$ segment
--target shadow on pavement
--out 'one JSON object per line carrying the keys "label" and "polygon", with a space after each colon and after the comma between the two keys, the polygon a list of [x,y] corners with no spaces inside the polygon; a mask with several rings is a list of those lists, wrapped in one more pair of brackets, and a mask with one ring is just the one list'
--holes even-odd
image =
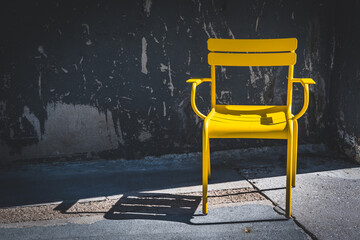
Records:
{"label": "shadow on pavement", "polygon": [[[135,192],[123,195],[108,211],[73,211],[70,209],[76,202],[61,203],[54,209],[59,211],[63,214],[75,215],[82,214],[104,214],[104,218],[110,220],[155,220],[181,222],[192,225],[214,225],[229,224],[252,223],[283,221],[289,220],[285,216],[277,213],[273,210],[273,206],[254,203],[248,203],[241,205],[232,206],[226,205],[221,205],[216,208],[210,208],[208,216],[201,213],[201,198],[198,193],[180,194],[148,193],[143,193]],[[251,194],[251,192],[239,194]]]}
{"label": "shadow on pavement", "polygon": [[189,223],[201,201],[201,197],[192,195],[161,194],[152,194],[136,193],[134,194],[127,194],[120,198],[120,199],[104,216],[104,218],[113,220],[134,219],[160,220],[173,221],[177,221]]}

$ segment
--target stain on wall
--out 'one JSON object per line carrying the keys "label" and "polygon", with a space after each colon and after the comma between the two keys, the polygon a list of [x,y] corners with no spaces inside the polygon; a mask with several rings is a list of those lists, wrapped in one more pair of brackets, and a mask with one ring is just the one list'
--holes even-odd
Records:
{"label": "stain on wall", "polygon": [[[238,1],[232,0],[210,1],[201,0],[169,1],[164,0],[110,1],[75,1],[67,2],[50,0],[46,1],[9,1],[3,4],[1,18],[2,36],[0,40],[0,149],[3,162],[29,158],[41,158],[82,153],[108,152],[117,157],[132,158],[169,153],[201,151],[201,120],[195,116],[190,105],[190,86],[184,82],[191,77],[210,77],[210,69],[207,63],[207,49],[206,42],[208,38],[298,38],[297,62],[294,77],[313,77],[318,84],[310,88],[310,105],[307,113],[300,122],[300,143],[326,142],[329,135],[327,129],[331,124],[329,111],[330,75],[338,65],[333,51],[331,15],[331,5],[324,1]],[[286,104],[286,68],[242,68],[238,69],[219,67],[217,71],[218,85],[217,91],[218,103],[251,104]],[[212,149],[226,149],[278,143],[274,141],[214,140]],[[210,110],[210,87],[204,84],[199,87],[197,102],[203,113]],[[302,86],[295,85],[294,106],[296,112],[302,108]]]}

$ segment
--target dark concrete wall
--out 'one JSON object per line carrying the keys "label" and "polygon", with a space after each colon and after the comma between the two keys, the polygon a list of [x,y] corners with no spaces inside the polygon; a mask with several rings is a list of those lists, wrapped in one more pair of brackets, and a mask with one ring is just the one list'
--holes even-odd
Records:
{"label": "dark concrete wall", "polygon": [[[300,121],[300,143],[310,143],[329,142],[330,137],[338,136],[341,132],[328,129],[334,126],[334,112],[341,108],[341,103],[352,103],[359,96],[354,87],[352,98],[344,93],[351,87],[338,80],[359,76],[354,72],[341,75],[336,69],[344,70],[341,47],[349,41],[352,31],[342,29],[342,24],[352,23],[350,17],[337,24],[332,15],[335,7],[326,1],[240,1],[233,0],[211,1],[199,0],[189,1],[150,1],[75,1],[67,2],[50,0],[46,1],[9,1],[2,6],[1,20],[0,61],[0,149],[3,163],[19,159],[42,158],[61,156],[91,156],[95,153],[104,156],[132,158],[158,154],[201,151],[201,122],[192,111],[190,104],[190,86],[184,82],[190,77],[210,77],[210,71],[207,61],[207,49],[206,42],[208,38],[279,38],[294,37],[298,38],[297,61],[294,77],[312,77],[318,83],[310,88],[310,105],[307,113]],[[286,68],[218,68],[218,103],[251,104],[285,104],[286,94]],[[280,141],[249,140],[213,140],[212,150],[284,143]],[[209,111],[210,87],[203,84],[199,90],[198,103],[202,111]],[[296,84],[294,99],[295,111],[302,107],[302,88]],[[331,105],[333,93],[340,101]],[[339,121],[337,128],[349,128]],[[359,136],[358,129],[349,131]],[[344,112],[345,119],[353,115]],[[351,118],[354,124],[359,117],[355,118]]]}
{"label": "dark concrete wall", "polygon": [[360,29],[358,26],[360,22],[360,1],[350,1],[345,4],[333,4],[332,23],[333,21],[332,36],[334,59],[330,69],[331,73],[331,81],[330,92],[331,102],[330,107],[331,111],[330,116],[332,135],[332,143],[336,146],[350,158],[360,162],[360,59],[360,46],[359,42],[360,36]]}

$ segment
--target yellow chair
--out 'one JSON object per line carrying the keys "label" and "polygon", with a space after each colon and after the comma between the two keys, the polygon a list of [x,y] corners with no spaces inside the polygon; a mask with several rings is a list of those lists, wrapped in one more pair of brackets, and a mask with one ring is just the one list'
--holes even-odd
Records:
{"label": "yellow chair", "polygon": [[[211,78],[199,78],[186,80],[188,83],[192,83],[191,96],[191,104],[194,111],[200,118],[204,119],[203,130],[203,144],[202,148],[203,154],[203,213],[207,215],[208,211],[207,199],[208,195],[208,179],[210,175],[210,138],[255,138],[278,139],[287,139],[286,214],[287,218],[291,216],[291,187],[295,185],[297,159],[298,127],[297,119],[301,117],[306,111],[309,103],[309,84],[316,84],[311,78],[293,78],[294,65],[296,62],[296,56],[295,51],[297,47],[297,38],[288,38],[286,39],[208,39],[208,48],[210,52],[208,55],[208,62],[211,67]],[[288,78],[287,105],[283,106],[255,105],[220,105],[216,104],[215,72],[215,66],[288,66]],[[195,101],[196,87],[204,82],[211,82],[211,112],[206,116],[200,112],[196,106]],[[298,114],[292,115],[292,99],[293,83],[301,83],[304,88],[304,103],[303,107]]]}

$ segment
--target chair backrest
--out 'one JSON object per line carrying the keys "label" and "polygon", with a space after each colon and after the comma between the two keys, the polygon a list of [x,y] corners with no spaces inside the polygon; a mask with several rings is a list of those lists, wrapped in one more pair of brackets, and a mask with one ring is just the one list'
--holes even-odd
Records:
{"label": "chair backrest", "polygon": [[[215,107],[216,103],[215,72],[215,66],[289,66],[289,71],[288,80],[290,81],[293,77],[293,67],[296,62],[296,56],[295,51],[297,47],[297,38],[286,38],[282,39],[208,39],[208,48],[210,52],[208,56],[208,62],[211,67],[211,77],[212,81],[211,88],[211,108]],[[288,83],[288,93],[287,106],[291,106],[292,90],[292,84]]]}

